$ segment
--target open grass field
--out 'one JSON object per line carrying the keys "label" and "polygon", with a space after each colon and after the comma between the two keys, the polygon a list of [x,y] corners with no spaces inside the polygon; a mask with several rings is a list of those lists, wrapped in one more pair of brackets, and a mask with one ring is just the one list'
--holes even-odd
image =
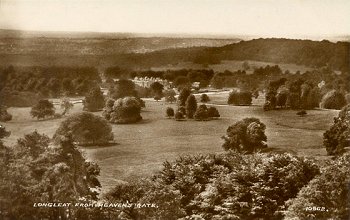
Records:
{"label": "open grass field", "polygon": [[[175,104],[167,104],[161,101],[157,102],[150,100],[146,100],[146,107],[141,114],[144,120],[138,124],[120,125],[112,125],[117,145],[106,147],[94,147],[82,148],[87,158],[97,162],[101,168],[100,180],[104,191],[111,188],[117,183],[137,177],[145,177],[150,176],[160,169],[165,160],[173,160],[180,155],[191,154],[202,154],[222,152],[221,144],[223,143],[220,137],[224,135],[228,126],[246,117],[257,117],[267,126],[266,133],[268,140],[269,150],[277,152],[290,152],[298,155],[315,157],[321,159],[326,158],[326,152],[322,145],[323,132],[329,128],[338,112],[333,110],[312,110],[304,117],[296,116],[296,111],[288,110],[280,110],[264,112],[255,100],[252,106],[231,106],[223,105],[227,93],[211,95],[212,103],[218,103],[217,107],[221,115],[221,119],[203,122],[193,121],[177,121],[165,118],[165,109],[169,106],[175,108]],[[31,108],[10,108],[9,112],[13,115],[13,120],[4,124],[12,133],[10,137],[5,139],[6,144],[14,144],[17,139],[25,134],[36,130],[40,133],[44,133],[51,137],[64,118],[40,121],[31,118],[29,114]],[[72,113],[82,111],[82,104],[76,103]],[[101,115],[101,111],[95,114]],[[57,105],[57,111],[60,111]]]}

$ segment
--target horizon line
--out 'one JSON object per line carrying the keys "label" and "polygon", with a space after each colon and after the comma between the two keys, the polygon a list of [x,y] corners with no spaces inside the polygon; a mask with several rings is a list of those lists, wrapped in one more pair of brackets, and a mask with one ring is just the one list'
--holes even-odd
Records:
{"label": "horizon line", "polygon": [[24,29],[2,28],[0,26],[0,31],[29,32],[37,33],[66,34],[97,34],[106,35],[110,34],[110,35],[114,34],[135,35],[148,35],[147,37],[164,37],[187,38],[196,38],[227,39],[236,39],[240,37],[253,39],[266,38],[266,39],[271,38],[281,39],[310,40],[318,39],[319,40],[330,40],[326,38],[333,38],[350,37],[350,33],[335,34],[329,35],[331,34],[317,35],[305,35],[283,36],[265,35],[253,34],[231,33],[209,33],[211,32],[203,33],[176,32],[128,32],[98,31],[68,30],[42,30]]}

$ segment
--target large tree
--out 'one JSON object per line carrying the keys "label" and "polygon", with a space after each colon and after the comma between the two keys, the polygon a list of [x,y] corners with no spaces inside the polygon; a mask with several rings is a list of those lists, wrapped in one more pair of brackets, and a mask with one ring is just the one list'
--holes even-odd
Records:
{"label": "large tree", "polygon": [[345,148],[350,146],[350,104],[346,105],[348,106],[343,107],[338,116],[334,118],[334,123],[324,134],[323,142],[329,155],[333,155],[343,153]]}
{"label": "large tree", "polygon": [[159,95],[161,96],[162,94],[162,90],[163,92],[164,87],[161,83],[157,82],[153,82],[150,86],[151,89],[154,95],[154,96]]}
{"label": "large tree", "polygon": [[135,89],[135,84],[130,80],[124,79],[120,79],[113,84],[109,89],[109,97],[115,99],[123,98],[128,96],[132,96],[136,97],[137,96],[137,92]]}
{"label": "large tree", "polygon": [[54,136],[55,139],[60,138],[69,134],[71,134],[74,141],[78,142],[79,144],[86,145],[101,145],[109,143],[113,139],[113,135],[111,125],[106,120],[99,116],[97,116],[91,113],[85,112],[80,112],[82,113],[77,113],[70,116],[65,120],[61,123]]}
{"label": "large tree", "polygon": [[99,87],[93,87],[89,92],[85,97],[85,98],[83,101],[83,106],[84,104],[83,110],[89,111],[93,112],[101,110],[104,106],[105,102],[104,98],[103,93]]}
{"label": "large tree", "polygon": [[55,109],[53,103],[48,100],[44,99],[40,100],[39,101],[36,105],[35,104],[32,108],[30,113],[35,119],[35,117],[38,119],[44,119],[42,118],[53,116],[55,112]]}
{"label": "large tree", "polygon": [[197,109],[197,103],[196,99],[194,95],[190,95],[190,97],[189,95],[186,101],[186,116],[189,118],[193,118],[193,116]]}
{"label": "large tree", "polygon": [[256,118],[246,118],[228,127],[226,135],[222,137],[225,141],[222,146],[226,151],[231,149],[239,152],[246,153],[252,153],[257,150],[262,149],[267,147],[266,143],[267,139],[265,134],[265,130],[266,126],[260,120]]}
{"label": "large tree", "polygon": [[184,88],[180,91],[180,93],[178,97],[178,106],[185,106],[186,102],[186,101],[188,97],[191,93],[190,89],[186,87]]}
{"label": "large tree", "polygon": [[139,121],[143,119],[142,118],[140,114],[141,110],[141,104],[139,100],[137,98],[133,97],[124,97],[126,98],[121,98],[117,100],[111,99],[107,100],[106,103],[104,110],[103,115],[109,122],[114,123],[121,124],[130,123],[134,123]]}
{"label": "large tree", "polygon": [[321,108],[330,109],[340,109],[344,106],[346,105],[346,100],[344,94],[339,91],[333,90],[332,90],[328,92],[322,97],[321,106]]}

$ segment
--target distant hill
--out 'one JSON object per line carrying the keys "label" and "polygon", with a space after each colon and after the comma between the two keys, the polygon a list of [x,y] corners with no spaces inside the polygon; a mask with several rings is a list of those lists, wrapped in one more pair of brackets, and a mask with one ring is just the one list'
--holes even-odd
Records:
{"label": "distant hill", "polygon": [[182,62],[192,62],[205,65],[219,63],[223,60],[251,60],[276,63],[284,63],[302,65],[309,67],[322,67],[327,66],[335,70],[349,71],[350,59],[350,42],[341,42],[333,43],[325,40],[321,41],[281,39],[253,39],[255,40],[244,41],[220,47],[211,48],[207,47],[175,49],[170,49],[144,54],[135,54],[123,55],[114,61],[119,65],[140,66],[146,66],[150,67],[158,65],[176,64]]}
{"label": "distant hill", "polygon": [[42,32],[24,31],[0,30],[0,54],[17,55],[66,55],[70,56],[91,55],[112,55],[126,53],[143,53],[172,48],[182,48],[203,46],[210,47],[216,47],[225,45],[240,41],[240,39],[226,39],[182,37],[149,37],[145,34],[113,33],[97,33],[71,32],[67,33],[63,32]]}
{"label": "distant hill", "polygon": [[349,64],[350,42],[332,42],[325,40],[319,41],[303,40],[281,39],[274,38],[268,39],[256,39],[243,41],[239,39],[192,38],[174,37],[152,37],[140,34],[116,33],[87,33],[39,32],[28,32],[5,30],[0,30],[0,65],[32,65],[49,66],[53,65],[60,66],[93,66],[101,68],[117,65],[124,68],[141,69],[171,65],[175,65],[183,62],[201,64],[205,66],[218,63],[224,60],[249,60],[276,63],[282,63],[302,65],[309,67],[320,67],[327,66],[335,70],[349,71]]}

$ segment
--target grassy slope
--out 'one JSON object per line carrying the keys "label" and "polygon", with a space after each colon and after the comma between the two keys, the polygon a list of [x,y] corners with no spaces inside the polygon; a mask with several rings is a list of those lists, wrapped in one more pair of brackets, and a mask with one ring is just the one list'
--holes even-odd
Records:
{"label": "grassy slope", "polygon": [[[84,152],[88,158],[97,162],[101,168],[101,180],[104,190],[109,188],[121,181],[126,181],[130,178],[149,176],[161,168],[163,161],[175,159],[178,155],[222,152],[220,136],[224,135],[228,126],[245,117],[256,117],[266,124],[267,128],[268,144],[271,150],[279,152],[285,151],[307,156],[314,156],[318,158],[325,158],[326,152],[322,145],[322,133],[332,124],[332,120],[338,111],[324,110],[315,110],[309,111],[306,117],[295,116],[295,111],[289,110],[264,112],[260,106],[217,106],[222,118],[206,122],[188,121],[179,122],[165,118],[164,114],[166,107],[175,105],[169,105],[162,102],[156,102],[148,100],[146,104],[146,108],[142,113],[144,120],[140,124],[124,125],[112,125],[116,140],[119,144],[115,146],[100,148],[85,148]],[[39,121],[30,119],[29,114],[30,108],[10,108],[9,112],[13,114],[14,120],[4,124],[13,134],[5,140],[8,144],[15,143],[16,139],[34,130],[52,136],[62,119]],[[227,94],[211,96],[214,103],[223,103]],[[82,111],[82,104],[76,104],[72,112]]]}

